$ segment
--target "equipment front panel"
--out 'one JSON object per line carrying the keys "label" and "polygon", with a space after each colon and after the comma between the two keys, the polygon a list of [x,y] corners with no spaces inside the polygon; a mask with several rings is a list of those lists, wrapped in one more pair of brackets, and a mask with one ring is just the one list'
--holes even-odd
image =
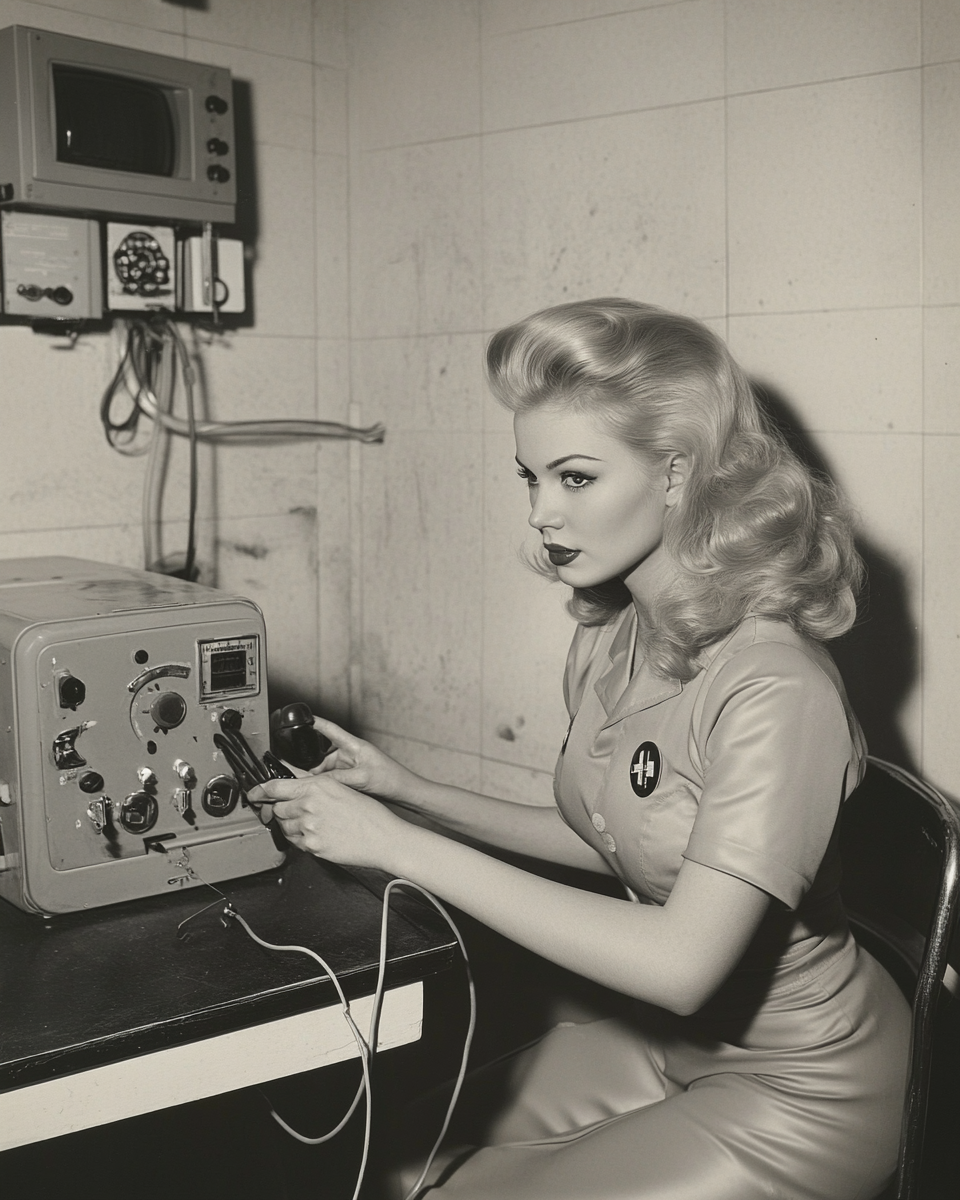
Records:
{"label": "equipment front panel", "polygon": [[[249,826],[254,818],[213,739],[220,713],[228,706],[243,715],[245,737],[265,749],[268,742],[268,710],[261,687],[262,649],[259,633],[244,630],[224,637],[223,622],[190,624],[66,640],[44,646],[36,658],[39,727],[34,733],[21,725],[21,753],[32,743],[41,757],[42,803],[50,865],[58,872],[149,854],[156,843],[230,836],[238,824]],[[25,797],[25,807],[36,816],[36,798]]]}

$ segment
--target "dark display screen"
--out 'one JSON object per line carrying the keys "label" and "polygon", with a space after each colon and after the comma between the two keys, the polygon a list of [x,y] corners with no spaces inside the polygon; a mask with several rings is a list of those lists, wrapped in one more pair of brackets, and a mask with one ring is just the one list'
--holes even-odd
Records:
{"label": "dark display screen", "polygon": [[172,177],[176,168],[176,124],[168,91],[161,85],[104,72],[52,63],[55,109],[57,160],[76,165],[146,175]]}
{"label": "dark display screen", "polygon": [[247,683],[246,668],[246,654],[244,650],[228,650],[230,651],[212,652],[210,659],[210,685],[214,691],[224,691],[238,689],[245,687]]}

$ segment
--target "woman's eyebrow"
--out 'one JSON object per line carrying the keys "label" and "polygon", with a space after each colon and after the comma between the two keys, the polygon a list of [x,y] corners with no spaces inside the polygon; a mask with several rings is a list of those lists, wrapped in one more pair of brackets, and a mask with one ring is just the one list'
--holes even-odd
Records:
{"label": "woman's eyebrow", "polygon": [[588,455],[575,453],[554,460],[547,464],[547,469],[551,470],[573,459],[584,459],[588,461],[603,461],[598,458]]}
{"label": "woman's eyebrow", "polygon": [[[588,461],[596,461],[600,462],[604,460],[592,456],[574,453],[554,460],[546,464],[546,469],[551,470],[565,463],[574,459],[584,459]],[[529,470],[519,458],[515,456],[515,460],[520,467],[525,470]]]}

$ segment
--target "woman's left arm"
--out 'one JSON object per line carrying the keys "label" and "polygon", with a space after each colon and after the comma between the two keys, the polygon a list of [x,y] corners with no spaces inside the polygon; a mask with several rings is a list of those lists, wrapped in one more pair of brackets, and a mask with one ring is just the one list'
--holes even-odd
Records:
{"label": "woman's left arm", "polygon": [[771,900],[764,891],[735,877],[691,861],[684,861],[670,896],[663,907],[633,903],[580,890],[535,876],[425,828],[403,821],[378,802],[322,775],[287,781],[273,781],[263,786],[287,839],[304,850],[343,865],[373,867],[409,879],[538,954],[613,989],[684,1015],[697,1011],[732,972],[760,924]]}

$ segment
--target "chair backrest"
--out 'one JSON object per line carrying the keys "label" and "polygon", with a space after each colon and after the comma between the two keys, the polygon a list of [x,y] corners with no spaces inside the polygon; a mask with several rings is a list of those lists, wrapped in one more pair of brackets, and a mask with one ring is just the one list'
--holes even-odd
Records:
{"label": "chair backrest", "polygon": [[934,1019],[948,963],[947,956],[960,902],[960,817],[955,806],[929,785],[901,767],[870,757],[864,779],[842,809],[840,832],[844,899],[857,940],[887,968],[912,1004],[913,1022],[911,1060],[903,1118],[895,1195],[898,1200],[914,1200],[919,1194],[921,1159],[932,1063]]}

